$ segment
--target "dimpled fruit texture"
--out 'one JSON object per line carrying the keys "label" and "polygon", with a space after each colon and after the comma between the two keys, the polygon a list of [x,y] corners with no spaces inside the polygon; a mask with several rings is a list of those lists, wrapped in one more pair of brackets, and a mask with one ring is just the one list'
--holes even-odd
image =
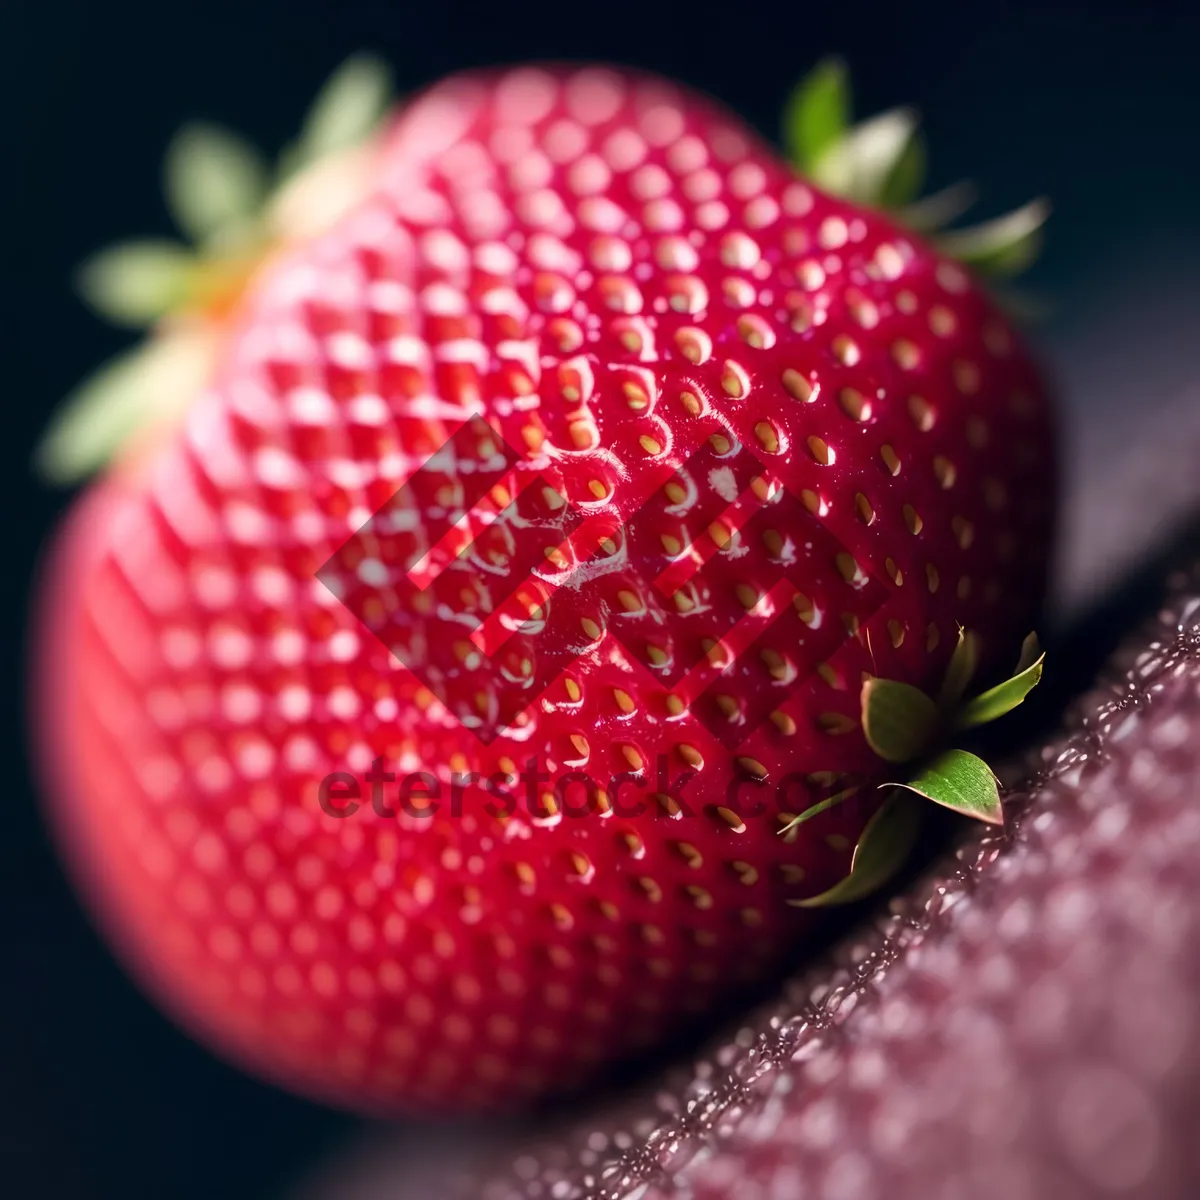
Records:
{"label": "dimpled fruit texture", "polygon": [[[154,456],[89,497],[60,550],[46,645],[44,724],[63,828],[112,928],[170,1004],[236,1057],[307,1089],[357,1105],[497,1106],[584,1081],[604,1063],[658,1041],[741,984],[775,969],[816,916],[787,905],[840,880],[877,791],[777,837],[786,814],[848,777],[879,777],[858,721],[862,672],[935,686],[961,624],[982,634],[987,662],[1009,667],[1040,601],[1051,513],[1053,452],[1046,401],[1023,349],[968,277],[880,217],[813,192],[720,108],[658,80],[597,70],[524,72],[453,80],[422,97],[392,130],[374,195],[333,232],[274,266],[261,283],[215,384]],[[385,772],[513,776],[532,762],[545,779],[505,817],[474,780],[435,816],[398,810],[394,792],[339,819],[321,808],[318,781],[335,770],[362,778],[378,757]],[[553,788],[570,771],[591,780],[585,816]],[[658,578],[681,563],[696,573],[665,592]]]}
{"label": "dimpled fruit texture", "polygon": [[1194,1136],[1200,1114],[1200,844],[1200,564],[1180,577],[1149,632],[1127,642],[1100,683],[1076,703],[1065,733],[1013,771],[1009,829],[982,832],[823,964],[793,980],[777,999],[704,1057],[656,1082],[655,1097],[582,1125],[569,1136],[514,1152],[505,1169],[475,1177],[463,1194],[495,1200],[529,1196],[711,1200],[926,1200],[930,1197],[981,1200],[1097,1200],[1101,1197],[1188,1200],[1200,1188],[1200,1153]]}

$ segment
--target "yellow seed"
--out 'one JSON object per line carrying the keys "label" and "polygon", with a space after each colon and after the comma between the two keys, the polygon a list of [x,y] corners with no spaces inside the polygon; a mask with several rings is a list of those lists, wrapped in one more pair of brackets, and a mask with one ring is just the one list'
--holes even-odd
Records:
{"label": "yellow seed", "polygon": [[903,625],[899,620],[891,619],[887,625],[891,642],[894,648],[898,648],[903,644],[905,637],[905,629]]}
{"label": "yellow seed", "polygon": [[736,833],[741,833],[746,831],[746,825],[742,818],[734,811],[724,806],[718,806],[715,811],[717,816]]}
{"label": "yellow seed", "polygon": [[683,503],[687,497],[687,492],[684,486],[677,482],[672,481],[665,485],[665,493],[669,501],[673,504],[678,505]]}
{"label": "yellow seed", "polygon": [[837,712],[826,712],[819,715],[817,719],[817,726],[824,732],[835,735],[845,735],[857,727],[857,722],[846,714]]}
{"label": "yellow seed", "polygon": [[645,846],[640,837],[635,832],[627,831],[621,835],[621,839],[624,843],[628,851],[633,857],[638,858],[642,857],[645,852]]}
{"label": "yellow seed", "polygon": [[850,388],[843,388],[839,393],[838,399],[840,406],[846,415],[857,421],[865,421],[871,417],[871,405],[858,389]]}
{"label": "yellow seed", "polygon": [[593,443],[593,434],[592,427],[584,422],[572,422],[569,427],[570,436],[576,448],[583,449],[589,448]]}
{"label": "yellow seed", "polygon": [[691,869],[700,869],[703,865],[703,858],[699,851],[690,843],[682,842],[678,842],[674,845],[677,851]]}
{"label": "yellow seed", "polygon": [[623,610],[628,613],[636,612],[641,610],[643,606],[641,598],[633,591],[626,589],[618,591],[617,598]]}
{"label": "yellow seed", "polygon": [[940,577],[937,568],[932,564],[926,564],[926,571],[927,581],[929,593],[933,594],[937,592],[940,584]]}
{"label": "yellow seed", "polygon": [[816,609],[811,599],[802,592],[797,592],[793,597],[793,604],[802,621],[811,625],[816,618]]}
{"label": "yellow seed", "polygon": [[815,397],[815,389],[809,380],[797,370],[789,368],[783,372],[782,379],[783,386],[791,397],[803,403],[811,402]]}
{"label": "yellow seed", "polygon": [[613,689],[612,695],[619,708],[625,713],[632,713],[636,708],[636,704],[628,693],[621,689]]}
{"label": "yellow seed", "polygon": [[956,478],[956,469],[953,463],[943,456],[938,455],[933,459],[933,469],[936,480],[943,489],[949,489],[954,485]]}
{"label": "yellow seed", "polygon": [[815,461],[823,465],[829,465],[836,459],[833,451],[824,440],[812,434],[807,440],[807,445],[811,455]]}
{"label": "yellow seed", "polygon": [[648,877],[639,877],[637,883],[645,893],[648,900],[652,903],[659,903],[662,899],[663,894],[661,888],[656,881]]}
{"label": "yellow seed", "polygon": [[646,648],[646,656],[651,665],[655,667],[660,667],[665,665],[669,660],[669,655],[661,648],[652,644],[648,644]]}
{"label": "yellow seed", "polygon": [[771,713],[771,719],[780,732],[787,736],[792,736],[796,731],[796,724],[792,717],[780,710],[776,710]]}
{"label": "yellow seed", "polygon": [[624,745],[621,749],[624,757],[630,766],[635,771],[640,771],[644,766],[644,759],[637,749],[631,745]]}
{"label": "yellow seed", "polygon": [[694,746],[685,743],[681,743],[676,746],[680,756],[689,765],[700,769],[704,764],[703,756],[700,753]]}
{"label": "yellow seed", "polygon": [[848,552],[842,551],[835,556],[835,564],[840,574],[846,582],[852,582],[861,576],[861,571],[855,559]]}
{"label": "yellow seed", "polygon": [[714,543],[719,549],[723,550],[731,543],[733,536],[732,532],[723,522],[714,522],[708,527],[708,532]]}
{"label": "yellow seed", "polygon": [[680,397],[681,402],[688,413],[694,416],[701,415],[702,407],[697,397],[692,392],[683,392]]}
{"label": "yellow seed", "polygon": [[748,388],[748,382],[745,372],[738,364],[727,360],[724,365],[721,381],[722,387],[726,394],[733,398],[740,398],[746,395]]}
{"label": "yellow seed", "polygon": [[581,698],[582,692],[577,682],[573,679],[568,677],[564,681],[564,687],[571,701],[576,702]]}
{"label": "yellow seed", "polygon": [[933,408],[924,398],[915,395],[908,398],[908,409],[910,416],[917,428],[923,432],[931,430],[935,422],[935,414]]}
{"label": "yellow seed", "polygon": [[899,475],[901,468],[901,463],[896,453],[890,444],[885,444],[881,449],[880,453],[883,461],[890,474],[894,476]]}
{"label": "yellow seed", "polygon": [[723,435],[719,434],[715,434],[710,437],[709,442],[715,453],[722,455],[729,453],[731,446],[731,442]]}
{"label": "yellow seed", "polygon": [[769,422],[763,421],[755,424],[755,432],[756,436],[766,452],[772,454],[779,453],[779,440],[775,429]]}
{"label": "yellow seed", "polygon": [[590,755],[590,747],[586,737],[579,734],[571,734],[570,740],[575,749],[581,757],[586,758]]}
{"label": "yellow seed", "polygon": [[748,610],[752,609],[758,602],[759,598],[758,591],[751,585],[743,583],[736,586],[735,592],[740,603]]}
{"label": "yellow seed", "polygon": [[905,504],[903,508],[903,513],[906,524],[910,532],[915,535],[919,534],[923,527],[923,520],[913,507],[909,504]]}
{"label": "yellow seed", "polygon": [[951,521],[951,525],[961,549],[967,549],[972,543],[974,535],[974,528],[971,522],[960,515],[955,515]]}
{"label": "yellow seed", "polygon": [[617,547],[616,543],[609,537],[606,536],[599,539],[598,544],[602,551],[607,555],[611,555],[616,553]]}
{"label": "yellow seed", "polygon": [[802,501],[806,509],[811,513],[815,515],[823,512],[823,503],[819,495],[811,489],[802,489],[801,496]]}
{"label": "yellow seed", "polygon": [[732,868],[738,876],[740,882],[746,886],[752,886],[758,882],[759,878],[759,872],[752,864],[742,861],[735,861],[730,864]]}
{"label": "yellow seed", "polygon": [[696,907],[702,910],[712,909],[713,904],[713,899],[711,894],[704,888],[697,885],[689,885],[685,890],[692,900]]}
{"label": "yellow seed", "polygon": [[547,547],[544,552],[546,560],[550,562],[560,569],[565,569],[569,564],[567,558],[558,547]]}
{"label": "yellow seed", "polygon": [[767,775],[767,768],[757,760],[751,757],[745,756],[738,756],[737,761],[738,765],[749,774],[758,779],[764,779]]}
{"label": "yellow seed", "polygon": [[686,592],[681,590],[675,593],[673,598],[677,610],[681,612],[687,612],[692,611],[695,607],[695,603],[691,596]]}
{"label": "yellow seed", "polygon": [[685,712],[686,706],[681,698],[672,694],[668,694],[665,699],[665,706],[669,714],[673,716],[679,716]]}
{"label": "yellow seed", "polygon": [[843,335],[836,338],[832,345],[833,353],[843,365],[852,366],[858,363],[861,356],[859,348],[855,342],[849,337]]}
{"label": "yellow seed", "polygon": [[842,679],[828,662],[821,662],[817,667],[817,672],[824,682],[829,686],[837,690],[844,690],[845,686]]}
{"label": "yellow seed", "polygon": [[716,697],[716,703],[721,712],[730,720],[734,720],[740,713],[740,706],[735,698],[727,694],[723,694]]}
{"label": "yellow seed", "polygon": [[858,515],[863,524],[869,526],[874,522],[876,515],[874,510],[870,502],[864,494],[860,492],[856,496],[855,502]]}
{"label": "yellow seed", "polygon": [[681,811],[677,802],[666,793],[656,793],[655,797],[661,808],[666,812],[668,816],[674,819],[679,817]]}
{"label": "yellow seed", "polygon": [[899,339],[891,346],[891,353],[894,361],[903,369],[912,369],[916,367],[920,360],[919,350],[914,343],[906,339]]}
{"label": "yellow seed", "polygon": [[661,453],[662,447],[658,441],[648,435],[641,435],[639,438],[639,444],[648,455],[655,456]]}
{"label": "yellow seed", "polygon": [[643,388],[631,381],[623,384],[622,391],[630,408],[637,410],[645,409],[649,403],[649,396]]}
{"label": "yellow seed", "polygon": [[584,617],[581,621],[581,626],[584,632],[590,640],[595,641],[600,639],[602,635],[601,627],[594,621],[590,618]]}
{"label": "yellow seed", "polygon": [[903,586],[903,575],[894,560],[890,557],[885,560],[885,567],[893,583],[897,586]]}
{"label": "yellow seed", "polygon": [[682,550],[682,546],[679,539],[669,534],[663,533],[660,539],[663,547],[670,556],[678,556]]}

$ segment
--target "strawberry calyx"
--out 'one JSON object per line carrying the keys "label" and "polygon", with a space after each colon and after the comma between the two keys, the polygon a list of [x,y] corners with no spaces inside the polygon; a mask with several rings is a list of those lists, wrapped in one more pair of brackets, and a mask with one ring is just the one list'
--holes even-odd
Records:
{"label": "strawberry calyx", "polygon": [[36,467],[49,482],[72,483],[102,467],[135,436],[175,421],[207,383],[229,317],[261,269],[283,246],[319,232],[360,199],[369,182],[369,148],[393,101],[390,71],[380,59],[358,54],[345,61],[324,85],[307,113],[298,137],[272,163],[239,135],[209,123],[194,122],[178,130],[164,154],[164,198],[183,239],[133,239],[104,248],[82,265],[76,281],[80,296],[96,314],[118,326],[147,331],[144,341],[105,363],[76,387],[58,410],[36,453]]}
{"label": "strawberry calyx", "polygon": [[784,109],[783,142],[786,155],[796,169],[823,190],[862,205],[888,211],[903,224],[930,240],[940,251],[989,278],[1009,278],[1025,270],[1037,258],[1050,209],[1047,200],[1038,198],[1003,216],[964,228],[949,228],[973,206],[977,197],[974,186],[962,181],[934,194],[922,196],[926,175],[927,153],[916,110],[901,106],[853,124],[849,72],[843,60],[831,56],[817,64],[794,89]]}
{"label": "strawberry calyx", "polygon": [[[904,777],[878,786],[889,789],[888,797],[864,828],[853,853],[849,874],[835,886],[813,897],[787,902],[798,907],[823,907],[859,900],[877,889],[899,868],[915,845],[925,800],[989,825],[1003,825],[1004,815],[996,777],[984,760],[965,750],[946,747],[952,734],[994,721],[1021,704],[1042,677],[1045,656],[1034,633],[1025,638],[1017,665],[1009,678],[969,699],[963,699],[979,663],[979,638],[960,627],[956,645],[936,699],[910,684],[871,676],[864,680],[861,692],[862,726],[868,745],[883,762],[908,767]],[[795,817],[781,832],[787,832],[858,793],[862,787],[852,787],[820,801]]]}

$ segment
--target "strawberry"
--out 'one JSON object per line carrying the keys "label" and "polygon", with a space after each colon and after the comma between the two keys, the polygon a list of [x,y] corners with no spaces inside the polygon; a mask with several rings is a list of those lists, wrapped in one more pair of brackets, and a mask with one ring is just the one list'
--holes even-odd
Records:
{"label": "strawberry", "polygon": [[[819,190],[810,180],[830,171],[856,190],[879,137],[829,137],[827,78],[799,106],[806,180],[716,104],[656,78],[601,69],[529,69],[451,79],[412,105],[381,147],[370,196],[330,230],[270,263],[244,300],[209,387],[176,425],[86,496],[51,565],[39,677],[43,736],[58,825],[106,926],[166,1005],[236,1060],[325,1099],[369,1109],[507,1107],[585,1082],[777,969],[821,919],[820,908],[879,885],[913,836],[902,794],[935,798],[999,820],[991,774],[937,751],[957,712],[967,726],[1018,703],[1041,669],[1025,655],[1016,679],[960,709],[968,676],[1011,655],[1040,603],[1052,509],[1053,441],[1046,394],[1015,334],[966,270],[878,211]],[[908,761],[919,763],[907,793],[878,791]]]}

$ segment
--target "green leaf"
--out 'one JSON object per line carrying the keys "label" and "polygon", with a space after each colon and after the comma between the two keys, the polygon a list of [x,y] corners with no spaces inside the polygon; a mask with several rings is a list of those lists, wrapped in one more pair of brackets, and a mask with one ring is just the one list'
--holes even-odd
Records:
{"label": "green leaf", "polygon": [[817,815],[834,807],[848,799],[859,792],[862,788],[855,786],[834,794],[814,804],[795,817],[778,831],[780,836],[785,835]]}
{"label": "green leaf", "polygon": [[963,750],[949,750],[940,755],[920,770],[914,778],[906,783],[897,785],[961,814],[990,824],[1001,825],[1004,819],[996,778],[983,760]]}
{"label": "green leaf", "polygon": [[[1044,651],[1029,665],[1007,680],[975,697],[964,706],[958,716],[957,725],[959,729],[974,727],[994,720],[1018,706],[1041,679],[1043,671]],[[1037,649],[1036,637],[1033,645]],[[1021,662],[1025,660],[1024,651]]]}
{"label": "green leaf", "polygon": [[168,147],[165,163],[164,190],[173,218],[182,231],[197,242],[211,241],[252,220],[265,198],[267,187],[267,168],[257,150],[235,134],[213,125],[194,123],[180,129]]}
{"label": "green leaf", "polygon": [[967,181],[961,181],[942,190],[907,204],[898,214],[903,224],[914,231],[929,233],[942,229],[966,213],[978,199],[978,192],[974,185]]}
{"label": "green leaf", "polygon": [[120,325],[140,327],[153,323],[173,307],[186,295],[194,262],[193,256],[180,244],[164,240],[144,240],[118,244],[101,251],[83,264],[78,273],[77,288],[84,301],[98,314]]}
{"label": "green leaf", "polygon": [[785,107],[783,121],[783,142],[787,158],[801,170],[809,170],[824,153],[845,134],[849,124],[851,99],[846,64],[839,58],[829,57],[817,64],[793,91]]}
{"label": "green leaf", "polygon": [[866,825],[855,848],[849,875],[823,893],[801,900],[787,900],[788,905],[804,908],[827,907],[854,902],[874,892],[891,878],[908,857],[917,841],[922,817],[921,806],[909,792],[898,790],[891,793]]}
{"label": "green leaf", "polygon": [[915,130],[883,183],[878,202],[881,207],[890,210],[901,208],[914,202],[924,189],[927,167],[927,153],[924,141],[919,132]]}
{"label": "green leaf", "polygon": [[861,692],[862,723],[866,740],[877,755],[889,763],[906,763],[920,757],[929,747],[938,730],[940,714],[936,705],[926,694],[914,686],[899,681],[870,677],[864,681]]}
{"label": "green leaf", "polygon": [[958,639],[945,675],[938,699],[939,706],[944,712],[957,708],[978,666],[980,643],[978,636],[959,627]]}
{"label": "green leaf", "polygon": [[1025,269],[1036,257],[1041,248],[1044,225],[1051,209],[1046,200],[1040,198],[1002,217],[967,229],[945,233],[936,239],[936,244],[942,252],[972,267],[981,273],[996,276],[1012,276]]}
{"label": "green leaf", "polygon": [[915,135],[918,121],[914,110],[899,107],[856,125],[843,137],[828,147],[812,165],[810,172],[815,182],[829,191],[860,203],[878,206],[883,204],[887,184],[897,170]]}
{"label": "green leaf", "polygon": [[305,120],[299,143],[299,165],[312,162],[328,154],[347,149],[359,144],[372,133],[388,109],[392,95],[391,71],[383,60],[369,54],[357,54],[345,61],[334,73],[319,92]]}
{"label": "green leaf", "polygon": [[1019,675],[1044,657],[1036,632],[1032,632],[1024,639],[1016,667],[1014,669],[1014,675]]}
{"label": "green leaf", "polygon": [[53,483],[64,484],[75,482],[102,466],[126,437],[139,425],[151,401],[149,382],[154,368],[147,348],[138,347],[111,359],[85,380],[68,396],[54,417],[36,452],[35,467],[42,477]]}

